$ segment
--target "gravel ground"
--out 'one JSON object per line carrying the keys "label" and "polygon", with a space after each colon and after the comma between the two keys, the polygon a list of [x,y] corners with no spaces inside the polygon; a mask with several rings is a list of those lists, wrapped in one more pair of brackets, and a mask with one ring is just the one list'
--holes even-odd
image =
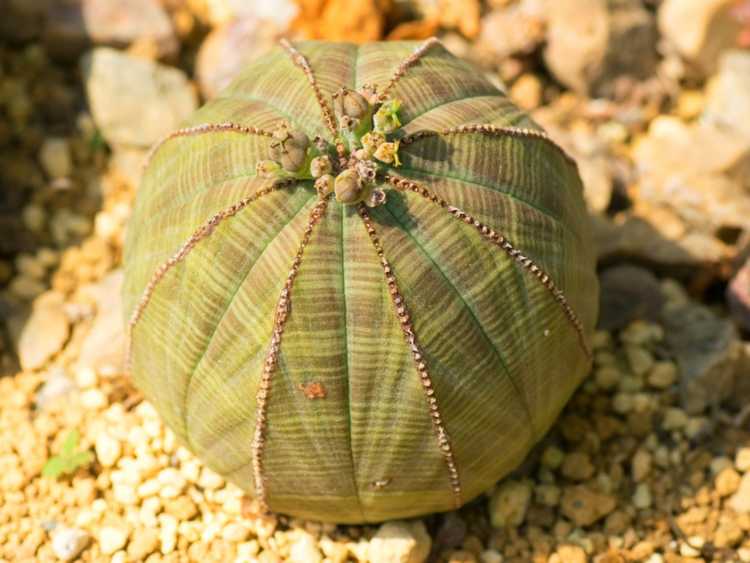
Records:
{"label": "gravel ground", "polygon": [[[0,371],[0,561],[215,561],[533,563],[750,561],[750,345],[746,339],[750,289],[730,281],[748,255],[750,198],[750,106],[748,50],[732,50],[748,39],[743,27],[719,57],[726,30],[696,46],[679,43],[662,13],[677,10],[668,20],[682,22],[674,2],[623,2],[633,13],[602,12],[611,34],[599,48],[602,67],[594,74],[561,64],[558,8],[542,13],[534,1],[496,1],[433,15],[423,2],[354,2],[352,10],[371,10],[367,26],[348,28],[324,10],[338,2],[303,2],[306,18],[294,20],[291,2],[270,11],[264,2],[233,16],[231,1],[142,1],[138,10],[122,8],[132,36],[116,35],[106,17],[79,48],[59,43],[58,19],[35,31],[32,24],[49,15],[34,2],[8,8],[19,25],[0,28]],[[243,43],[259,50],[288,26],[308,35],[355,38],[406,37],[439,32],[449,48],[480,63],[579,160],[599,247],[603,299],[593,370],[547,437],[516,472],[460,511],[374,526],[338,526],[259,514],[255,501],[211,471],[179,444],[124,374],[122,315],[119,299],[122,245],[143,156],[151,143],[197,105],[226,79],[217,62],[240,64],[222,56]],[[56,477],[41,475],[50,458],[63,458],[71,432],[78,432],[79,467]],[[137,76],[124,92],[108,76],[87,71],[102,57],[127,76]],[[626,71],[633,62],[612,59],[611,51],[623,48],[622,36],[629,37],[642,75]],[[170,116],[152,129],[138,127],[128,109]],[[750,7],[735,1],[732,21],[750,20]],[[671,48],[632,39],[657,33]],[[695,12],[685,26],[720,16]],[[525,34],[505,34],[523,23]],[[166,101],[157,85],[170,85]],[[558,7],[587,4],[566,0]],[[731,310],[724,301],[729,286]]]}

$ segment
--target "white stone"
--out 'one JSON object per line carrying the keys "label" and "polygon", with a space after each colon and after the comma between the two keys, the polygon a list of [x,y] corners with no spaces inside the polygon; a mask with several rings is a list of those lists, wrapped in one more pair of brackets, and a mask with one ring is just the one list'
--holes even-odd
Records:
{"label": "white stone", "polygon": [[111,555],[125,546],[129,535],[129,531],[123,527],[109,526],[103,526],[99,532],[98,543],[103,554]]}
{"label": "white stone", "polygon": [[51,547],[53,552],[57,558],[63,561],[70,561],[75,559],[87,547],[91,540],[89,533],[81,529],[64,527],[57,527],[52,535]]}
{"label": "white stone", "polygon": [[90,410],[97,410],[102,409],[108,405],[108,401],[106,395],[98,389],[94,388],[95,389],[87,389],[81,393],[80,401],[82,406]]}
{"label": "white stone", "polygon": [[431,540],[422,521],[392,521],[382,524],[369,544],[368,549],[369,560],[384,563],[423,563],[428,557],[431,546]]}
{"label": "white stone", "polygon": [[742,447],[738,449],[736,454],[734,463],[737,470],[741,472],[745,472],[750,471],[750,447]]}
{"label": "white stone", "polygon": [[45,139],[42,144],[39,155],[39,160],[44,170],[50,178],[60,178],[69,176],[72,173],[73,165],[69,143],[65,138],[50,137]]}
{"label": "white stone", "polygon": [[289,555],[289,561],[292,563],[321,563],[323,558],[316,544],[315,538],[309,533],[300,531],[291,545]]}
{"label": "white stone", "polygon": [[120,441],[111,436],[108,432],[100,432],[95,441],[95,451],[97,458],[102,466],[107,467],[113,467],[117,462],[122,454],[122,445]]}

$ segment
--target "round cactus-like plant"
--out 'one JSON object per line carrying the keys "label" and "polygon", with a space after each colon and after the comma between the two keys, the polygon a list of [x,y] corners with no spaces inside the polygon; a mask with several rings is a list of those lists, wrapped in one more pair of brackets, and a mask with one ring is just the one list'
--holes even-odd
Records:
{"label": "round cactus-like plant", "polygon": [[581,184],[574,162],[475,68],[449,54],[435,39],[421,44],[399,42],[362,45],[309,42],[296,47],[287,42],[246,69],[224,93],[197,112],[188,125],[157,144],[149,155],[127,238],[125,295],[131,374],[180,441],[213,469],[257,497],[260,508],[324,521],[360,523],[454,509],[478,495],[518,465],[549,427],[591,364],[590,338],[596,314],[598,288]]}

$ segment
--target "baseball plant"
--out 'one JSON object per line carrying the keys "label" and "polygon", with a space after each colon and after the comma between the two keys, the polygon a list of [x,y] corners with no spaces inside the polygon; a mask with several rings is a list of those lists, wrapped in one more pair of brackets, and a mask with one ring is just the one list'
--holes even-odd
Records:
{"label": "baseball plant", "polygon": [[368,522],[453,509],[474,498],[515,467],[549,427],[591,364],[590,338],[596,315],[598,289],[580,179],[574,162],[476,68],[456,58],[433,39],[421,44],[398,42],[362,45],[310,42],[296,47],[287,42],[246,69],[224,93],[198,111],[187,126],[158,143],[149,155],[126,242],[125,306],[128,315],[129,365],[135,380],[182,443],[218,472],[255,496],[262,509],[333,522]]}

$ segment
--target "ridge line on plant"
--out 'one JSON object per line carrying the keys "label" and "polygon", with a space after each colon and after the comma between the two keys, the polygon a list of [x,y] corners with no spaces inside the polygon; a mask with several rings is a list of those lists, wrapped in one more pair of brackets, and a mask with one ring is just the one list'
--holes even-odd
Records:
{"label": "ridge line on plant", "polygon": [[318,103],[320,107],[324,122],[329,131],[334,139],[337,137],[337,131],[336,124],[333,113],[330,107],[327,103],[319,87],[313,70],[309,62],[305,56],[290,43],[286,38],[282,38],[279,43],[287,52],[295,65],[301,69],[307,78],[309,83],[313,90]]}
{"label": "ridge line on plant", "polygon": [[283,333],[290,311],[293,284],[299,272],[305,250],[309,244],[315,226],[319,223],[327,208],[329,198],[325,197],[316,204],[311,211],[308,222],[277,303],[274,318],[272,337],[264,363],[256,398],[256,421],[254,435],[251,446],[254,481],[256,492],[256,497],[260,505],[261,511],[265,513],[269,512],[267,500],[267,491],[263,475],[263,456],[266,437],[268,400],[270,392],[272,376],[277,365]]}
{"label": "ridge line on plant", "polygon": [[216,213],[195,230],[174,254],[166,261],[157,267],[144,289],[128,322],[126,338],[126,372],[132,372],[132,351],[135,326],[142,316],[157,286],[169,270],[184,259],[196,245],[200,241],[214,232],[216,227],[225,219],[233,217],[240,211],[258,199],[295,182],[291,179],[286,181],[273,183],[262,188],[250,195]]}
{"label": "ridge line on plant", "polygon": [[409,311],[400,290],[391,266],[387,258],[369,213],[365,204],[359,203],[358,211],[374,248],[379,258],[394,308],[394,312],[399,322],[405,340],[409,348],[426,397],[433,427],[440,451],[444,458],[448,471],[451,488],[454,498],[456,509],[462,505],[462,492],[460,479],[450,439],[443,422],[433,384],[425,358],[414,331]]}
{"label": "ridge line on plant", "polygon": [[272,132],[251,126],[244,126],[240,124],[231,122],[223,122],[218,124],[206,123],[197,125],[176,130],[162,138],[153,145],[144,159],[142,167],[144,171],[150,164],[157,151],[167,142],[175,138],[198,135],[215,132],[235,132],[245,134],[272,137]]}
{"label": "ridge line on plant", "polygon": [[461,209],[452,205],[425,186],[404,178],[390,174],[385,174],[385,181],[401,191],[410,191],[419,195],[444,209],[458,220],[470,225],[486,240],[502,249],[505,253],[532,275],[550,292],[559,305],[577,333],[579,342],[583,351],[589,360],[594,356],[586,340],[584,328],[578,316],[569,303],[563,291],[559,289],[548,273],[508,240],[505,236],[496,230],[489,227]]}
{"label": "ridge line on plant", "polygon": [[431,47],[437,44],[442,44],[438,38],[433,36],[429,38],[418,47],[397,66],[389,81],[383,89],[378,95],[378,101],[382,102],[386,100],[390,91],[409,68],[418,62]]}
{"label": "ridge line on plant", "polygon": [[492,124],[465,124],[460,126],[439,130],[421,130],[407,135],[400,140],[401,145],[409,145],[423,138],[447,135],[482,133],[492,135],[522,138],[537,139],[545,142],[556,150],[570,163],[577,166],[576,161],[558,144],[545,132],[539,130],[524,128],[520,128],[509,126],[499,126]]}

